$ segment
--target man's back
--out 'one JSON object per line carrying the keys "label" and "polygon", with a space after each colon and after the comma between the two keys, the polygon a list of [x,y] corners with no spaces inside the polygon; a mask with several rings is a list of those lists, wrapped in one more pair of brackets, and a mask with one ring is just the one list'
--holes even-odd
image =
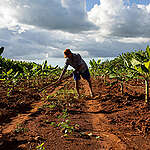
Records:
{"label": "man's back", "polygon": [[72,57],[71,58],[67,58],[66,63],[65,62],[66,66],[70,65],[71,66],[75,69],[77,69],[78,66],[81,65],[81,70],[80,71],[84,72],[85,71],[89,68],[88,67],[84,60],[81,58],[80,54],[78,54],[72,53]]}

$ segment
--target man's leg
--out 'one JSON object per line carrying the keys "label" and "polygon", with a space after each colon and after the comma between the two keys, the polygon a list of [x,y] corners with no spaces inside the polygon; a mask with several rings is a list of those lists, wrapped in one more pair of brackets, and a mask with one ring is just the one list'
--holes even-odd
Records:
{"label": "man's leg", "polygon": [[94,95],[93,93],[92,86],[90,78],[87,79],[87,80],[89,87],[91,97],[95,96]]}
{"label": "man's leg", "polygon": [[75,86],[78,96],[79,97],[80,97],[79,88],[79,79],[75,80]]}
{"label": "man's leg", "polygon": [[75,86],[77,93],[78,97],[80,97],[79,88],[79,86],[80,74],[76,72],[73,72],[73,77],[75,81]]}
{"label": "man's leg", "polygon": [[88,69],[86,72],[85,70],[85,72],[81,74],[83,78],[83,79],[87,80],[89,87],[89,89],[91,97],[95,96],[93,94],[93,93],[91,81],[91,79],[90,74]]}

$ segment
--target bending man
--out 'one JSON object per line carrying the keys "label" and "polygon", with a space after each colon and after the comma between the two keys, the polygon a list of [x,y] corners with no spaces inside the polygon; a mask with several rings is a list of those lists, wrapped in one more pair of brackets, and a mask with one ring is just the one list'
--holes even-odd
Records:
{"label": "bending man", "polygon": [[58,82],[60,82],[67,69],[69,65],[73,67],[75,69],[73,73],[73,76],[75,81],[75,85],[78,96],[79,97],[80,97],[79,88],[79,80],[82,78],[80,77],[81,75],[83,79],[87,80],[89,87],[91,97],[93,97],[93,93],[91,83],[89,70],[87,65],[83,59],[81,58],[80,54],[78,54],[72,53],[70,49],[66,49],[64,52],[64,57],[67,58],[65,64],[64,69],[59,79],[58,78]]}

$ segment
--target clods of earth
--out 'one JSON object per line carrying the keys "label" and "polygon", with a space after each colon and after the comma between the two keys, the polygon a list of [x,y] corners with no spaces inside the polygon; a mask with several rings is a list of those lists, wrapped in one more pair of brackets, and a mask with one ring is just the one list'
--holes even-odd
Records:
{"label": "clods of earth", "polygon": [[145,101],[144,80],[134,80],[124,83],[124,93],[121,91],[119,82],[115,84],[113,80],[107,79],[106,84],[101,77],[92,78],[92,84],[94,93],[94,97],[90,97],[87,82],[81,79],[80,84],[80,91],[83,95],[79,98],[77,98],[75,90],[73,78],[68,79],[56,86],[47,87],[44,91],[39,92],[38,88],[35,89],[26,87],[22,91],[17,86],[8,96],[7,90],[1,81],[0,86],[0,150],[57,150],[132,150],[150,150],[150,110],[149,106],[145,105]]}

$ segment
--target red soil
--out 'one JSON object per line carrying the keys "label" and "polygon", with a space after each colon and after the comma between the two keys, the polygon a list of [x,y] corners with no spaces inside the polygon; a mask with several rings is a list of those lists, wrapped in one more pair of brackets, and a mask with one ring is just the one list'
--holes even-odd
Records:
{"label": "red soil", "polygon": [[[107,80],[107,85],[103,83],[103,78],[92,79],[93,90],[95,95],[94,98],[90,98],[88,88],[86,81],[82,80],[80,86],[83,97],[79,99],[76,98],[74,94],[67,93],[65,97],[60,95],[57,97],[46,100],[46,95],[51,95],[62,89],[68,90],[70,89],[74,89],[74,84],[72,79],[69,79],[57,87],[48,87],[45,95],[44,93],[29,89],[24,92],[15,91],[12,95],[8,97],[5,89],[1,83],[0,88],[0,99],[1,97],[0,106],[0,150],[32,150],[42,143],[46,150],[112,150],[150,150],[150,109],[144,103],[144,85],[142,80],[138,81],[130,81],[124,85],[124,95],[121,94],[119,83],[111,86],[112,80]],[[72,133],[65,137],[64,129],[49,124],[53,122],[56,124],[67,120],[71,121],[69,125],[74,127]],[[56,105],[58,98],[62,99],[62,104],[58,105],[54,108],[43,107],[45,106],[52,105],[53,101]],[[64,108],[67,108],[67,118],[58,118],[58,116],[62,115]]]}

